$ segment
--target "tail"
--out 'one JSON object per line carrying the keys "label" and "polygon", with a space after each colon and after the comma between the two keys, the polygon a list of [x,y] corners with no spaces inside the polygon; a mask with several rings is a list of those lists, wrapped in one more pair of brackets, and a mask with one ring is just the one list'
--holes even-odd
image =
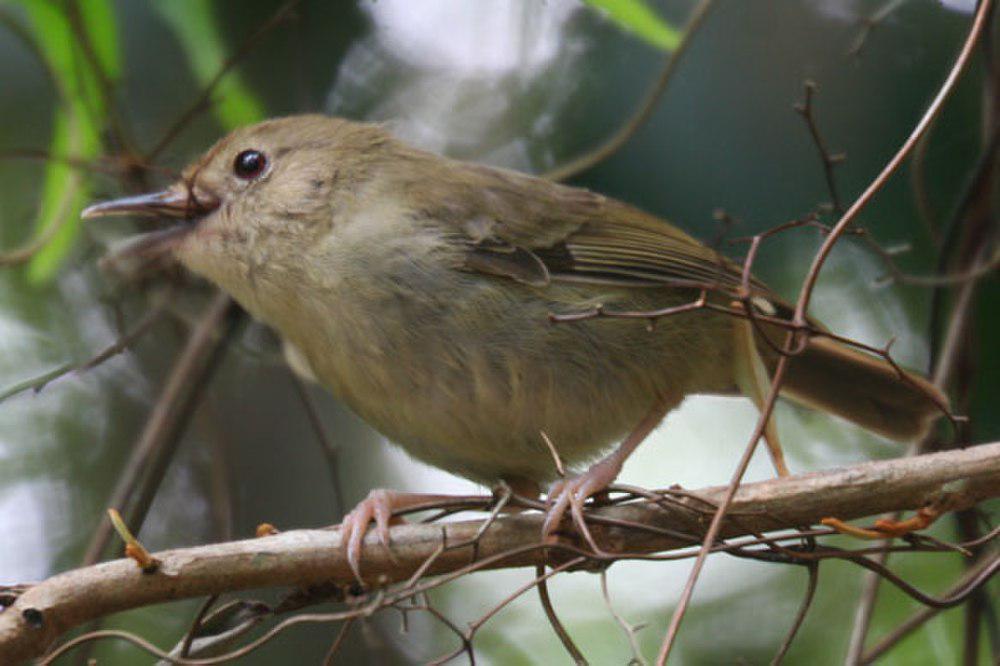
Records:
{"label": "tail", "polygon": [[813,337],[803,354],[790,358],[782,394],[798,402],[839,416],[890,439],[900,441],[913,440],[924,436],[937,418],[943,415],[948,403],[947,398],[929,381],[913,373],[898,370],[885,360],[822,337]]}

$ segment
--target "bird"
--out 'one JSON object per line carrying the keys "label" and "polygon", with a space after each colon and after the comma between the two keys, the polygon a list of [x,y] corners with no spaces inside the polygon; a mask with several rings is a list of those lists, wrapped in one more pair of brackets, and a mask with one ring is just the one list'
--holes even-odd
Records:
{"label": "bird", "polygon": [[[131,215],[171,218],[176,223],[142,243],[144,251],[166,254],[231,295],[250,314],[279,332],[293,361],[382,434],[418,460],[491,487],[500,483],[537,498],[549,483],[543,537],[553,539],[567,514],[581,530],[584,502],[613,483],[629,455],[689,394],[744,395],[762,405],[793,308],[741,266],[664,220],[612,197],[515,171],[452,159],[405,144],[382,125],[319,115],[300,115],[273,119],[234,130],[186,167],[177,181],[162,191],[93,204],[82,212],[84,218]],[[926,434],[947,401],[929,381],[880,357],[851,347],[810,319],[812,333],[790,359],[780,395],[843,418],[892,440],[911,440]],[[387,548],[393,511],[417,505],[428,496],[377,489],[342,519],[342,538],[352,570],[361,581],[361,545],[371,523]],[[765,434],[779,474],[788,473],[773,426]],[[561,461],[574,472],[560,477]]]}

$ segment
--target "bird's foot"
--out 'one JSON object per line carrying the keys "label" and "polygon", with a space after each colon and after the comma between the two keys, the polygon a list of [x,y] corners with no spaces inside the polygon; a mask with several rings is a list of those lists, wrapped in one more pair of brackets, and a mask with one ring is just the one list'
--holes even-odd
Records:
{"label": "bird's foot", "polygon": [[393,516],[394,500],[398,494],[384,489],[375,489],[350,512],[344,516],[340,526],[342,542],[345,546],[349,565],[358,583],[363,583],[360,571],[361,548],[364,536],[370,523],[374,520],[379,540],[386,549],[391,553],[390,547],[389,524],[395,520]]}
{"label": "bird's foot", "polygon": [[557,481],[550,489],[548,495],[548,508],[542,530],[543,539],[548,542],[553,540],[554,536],[568,509],[578,530],[593,548],[598,549],[585,523],[583,512],[584,504],[587,499],[605,490],[617,477],[621,470],[622,464],[620,457],[613,453],[590,467],[580,475]]}
{"label": "bird's foot", "polygon": [[341,541],[346,551],[348,563],[357,581],[363,586],[364,582],[361,576],[361,552],[364,538],[370,523],[375,522],[375,530],[379,541],[392,559],[389,526],[406,522],[394,513],[424,505],[432,505],[436,503],[463,500],[473,503],[479,498],[475,497],[401,492],[384,489],[373,489],[365,499],[358,503],[352,511],[345,515],[340,525]]}

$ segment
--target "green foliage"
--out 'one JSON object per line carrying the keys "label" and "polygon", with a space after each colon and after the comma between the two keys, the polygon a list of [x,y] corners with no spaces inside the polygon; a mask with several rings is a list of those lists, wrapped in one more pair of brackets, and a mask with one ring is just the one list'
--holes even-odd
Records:
{"label": "green foliage", "polygon": [[[61,101],[54,114],[49,152],[55,156],[66,156],[85,161],[97,158],[103,151],[101,136],[109,121],[108,90],[118,81],[122,67],[117,20],[112,0],[91,0],[74,4],[72,8],[50,0],[7,0],[23,9],[29,29]],[[86,179],[78,168],[53,159],[46,168],[35,228],[35,242],[41,246],[28,265],[28,279],[36,285],[50,281],[78,239],[81,230],[80,211],[92,197]],[[206,0],[169,0],[155,3],[155,7],[178,37],[197,80],[203,87],[212,84],[223,69],[228,48],[216,23],[211,4]],[[212,111],[219,122],[226,129],[264,119],[265,106],[235,73],[227,73],[217,83]]]}
{"label": "green foliage", "polygon": [[[957,44],[968,20],[933,3],[918,4],[873,39],[895,57],[850,60],[843,57],[856,28],[806,2],[783,5],[779,23],[764,3],[719,3],[727,14],[710,49],[692,50],[685,102],[658,108],[656,129],[582,182],[683,222],[701,238],[718,233],[707,211],[723,205],[749,220],[742,236],[800,214],[825,195],[813,145],[788,110],[800,81],[784,67],[791,58],[820,77],[830,113],[820,111],[831,145],[852,155],[840,177],[846,190],[859,187],[893,149],[938,84],[949,49],[920,49],[920,43]],[[95,319],[100,287],[85,279],[70,301],[43,299],[9,275],[0,285],[5,356],[0,379],[1,501],[23,493],[46,513],[6,511],[4,527],[31,526],[26,547],[9,549],[17,562],[44,560],[34,538],[45,544],[48,572],[74,565],[145,414],[147,386],[122,359],[99,377],[56,382],[36,397],[27,393],[73,364],[47,369],[55,358],[82,358],[100,329],[79,319],[84,310]],[[254,17],[274,9],[266,0],[237,3],[246,21],[225,22],[219,1],[0,0],[0,12],[22,27],[46,65],[57,104],[34,67],[5,69],[4,85],[8,108],[44,115],[49,153],[90,160],[108,152],[101,140],[114,117],[93,61],[113,86],[123,75],[149,83],[118,91],[120,109],[136,108],[136,94],[164,88],[183,109],[218,77]],[[652,58],[676,47],[684,28],[663,20],[652,0],[584,0],[616,27],[595,30],[593,21],[570,22],[564,39],[594,39],[594,48],[569,68],[526,74],[508,94],[517,114],[554,119],[552,134],[521,137],[539,154],[557,155],[600,131],[649,85],[646,68],[621,68],[622,58]],[[677,651],[684,663],[766,663],[783,638],[805,590],[804,570],[721,559],[714,590],[696,597]],[[247,393],[219,412],[245,444],[233,496],[253,500],[238,507],[236,533],[252,531],[254,515],[280,507],[286,524],[332,520],[316,492],[329,494],[310,447],[273,453],[273,430],[257,427]],[[79,238],[79,208],[93,199],[87,173],[52,159],[41,172],[12,165],[2,186],[6,239],[20,236],[19,211],[38,206],[34,239],[47,244],[26,268],[34,283],[50,282]],[[890,288],[868,293],[883,267],[842,247],[825,273],[819,316],[874,343],[897,333],[923,347],[918,323],[926,320],[925,290]],[[814,604],[786,662],[822,665],[842,663],[863,573],[851,562],[825,562]],[[315,71],[304,79],[309,99],[323,99],[349,45],[369,46],[380,28],[353,3],[312,3],[305,28],[295,34]],[[940,212],[960,191],[977,150],[981,89],[962,87],[935,129],[927,160],[928,186]],[[732,432],[740,443],[706,447],[696,428],[698,407],[669,431],[662,464],[632,467],[650,476],[643,483],[727,476],[745,433],[706,406],[708,433]],[[555,580],[551,589],[570,632],[595,663],[624,663],[630,654],[624,635],[605,610],[594,577],[569,576]],[[671,583],[688,569],[622,563],[611,569],[615,605],[631,621],[651,623],[638,636],[647,658],[656,653],[672,608]],[[531,594],[485,626],[475,645],[488,659],[511,664],[566,660]],[[977,438],[990,442],[1000,430],[997,390],[1000,356],[988,350],[1000,334],[999,289],[987,280],[980,288],[973,416]],[[815,445],[798,449],[799,469],[826,467],[866,457],[898,455],[900,450],[846,431],[819,417],[797,415],[799,439]],[[962,650],[962,607],[939,614],[883,658],[885,664],[956,663]],[[213,86],[208,113],[225,129],[263,118],[266,106],[238,73],[229,71]],[[138,632],[162,646],[171,645],[186,628],[196,604],[185,602],[115,617],[109,626]],[[957,555],[892,555],[892,570],[927,593],[939,594],[961,574]],[[881,239],[910,239],[916,214],[908,187],[887,187],[865,215]],[[501,581],[524,582],[527,572],[511,572],[482,586],[473,578],[433,598],[457,620],[471,620],[503,595]],[[812,241],[796,237],[764,248],[763,278],[791,294],[815,249]],[[209,519],[193,520],[182,495],[161,496],[161,546],[209,539]],[[363,80],[370,99],[402,96],[414,79],[411,64],[386,52],[364,51],[378,57],[378,74]],[[868,645],[894,629],[921,606],[889,584],[882,584]],[[330,634],[324,629],[285,641],[254,663],[316,662],[326,649]],[[272,49],[263,39],[259,48],[271,63],[254,77],[278,90],[296,64],[294,49]],[[204,447],[191,446],[174,464],[206,499]],[[361,457],[364,473],[351,478],[351,493],[385,481],[382,455]],[[582,92],[570,111],[543,95],[556,76],[571,80]],[[102,643],[94,650],[101,663],[132,663],[143,658],[120,643]],[[913,273],[933,273],[933,249],[919,244],[904,260]],[[253,359],[237,356],[221,380],[242,390]],[[329,416],[367,447],[375,438],[337,408]],[[4,124],[4,147],[24,148],[22,117]],[[837,99],[872,99],[872,113],[837,113]],[[151,144],[163,119],[137,118],[142,146]],[[486,118],[468,104],[447,120],[460,127]],[[290,486],[272,473],[278,457],[296,479],[306,471],[309,482]],[[140,349],[144,366],[158,367],[172,346]],[[933,535],[954,541],[949,521],[939,521]],[[802,35],[776,52],[774,36]],[[482,72],[458,85],[480,91]],[[141,48],[122,54],[124,36]],[[653,579],[660,596],[641,596]],[[835,543],[848,549],[864,546],[845,538]],[[998,509],[994,502],[983,511],[995,521]],[[160,45],[164,25],[175,38]],[[170,69],[188,68],[193,75],[179,77]],[[405,480],[406,466],[387,472]],[[1000,599],[995,580],[985,594]],[[275,399],[270,387],[256,398]],[[915,36],[911,46],[896,30]],[[435,641],[455,640],[444,630]],[[79,45],[86,34],[90,55]],[[435,657],[438,645],[422,646]],[[80,12],[71,22],[67,6]]]}
{"label": "green foliage", "polygon": [[[207,0],[159,0],[154,6],[176,34],[189,60],[190,65],[199,83],[204,86],[212,84],[225,65],[225,57],[228,50],[213,14],[212,3]],[[262,120],[266,115],[263,103],[246,85],[237,73],[227,72],[215,88],[215,102],[212,107],[212,112],[221,125],[228,129]]]}
{"label": "green foliage", "polygon": [[[115,17],[110,0],[93,0],[77,4],[79,34],[75,32],[72,20],[64,7],[53,2],[18,0],[24,9],[38,47],[44,58],[62,102],[55,112],[50,150],[53,155],[86,159],[96,157],[101,151],[100,132],[106,121],[108,109],[101,88],[101,76],[110,83],[117,77],[121,69]],[[79,213],[89,197],[86,183],[74,167],[52,160],[46,169],[36,226],[36,238],[47,239],[44,245],[27,266],[31,282],[42,283],[50,280],[74,244],[80,232]],[[93,47],[93,58],[89,58],[80,44],[80,37]]]}
{"label": "green foliage", "polygon": [[674,50],[681,40],[681,32],[659,17],[645,0],[583,0],[589,5],[601,11],[625,30],[635,35],[652,46],[664,50]]}

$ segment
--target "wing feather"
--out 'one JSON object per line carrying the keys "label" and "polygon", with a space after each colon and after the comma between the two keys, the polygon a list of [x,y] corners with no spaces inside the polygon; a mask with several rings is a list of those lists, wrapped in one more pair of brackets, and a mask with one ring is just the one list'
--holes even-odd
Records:
{"label": "wing feather", "polygon": [[[665,221],[619,201],[583,189],[561,185],[521,173],[466,163],[450,162],[454,175],[434,180],[438,189],[428,191],[428,184],[415,183],[423,201],[437,202],[426,211],[429,217],[444,221],[455,239],[467,247],[464,269],[494,275],[506,276],[541,288],[561,280],[583,283],[629,285],[646,288],[674,286],[709,287],[732,293],[742,285],[741,266]],[[760,281],[752,280],[751,287],[755,295],[765,297],[781,311],[783,304]]]}

